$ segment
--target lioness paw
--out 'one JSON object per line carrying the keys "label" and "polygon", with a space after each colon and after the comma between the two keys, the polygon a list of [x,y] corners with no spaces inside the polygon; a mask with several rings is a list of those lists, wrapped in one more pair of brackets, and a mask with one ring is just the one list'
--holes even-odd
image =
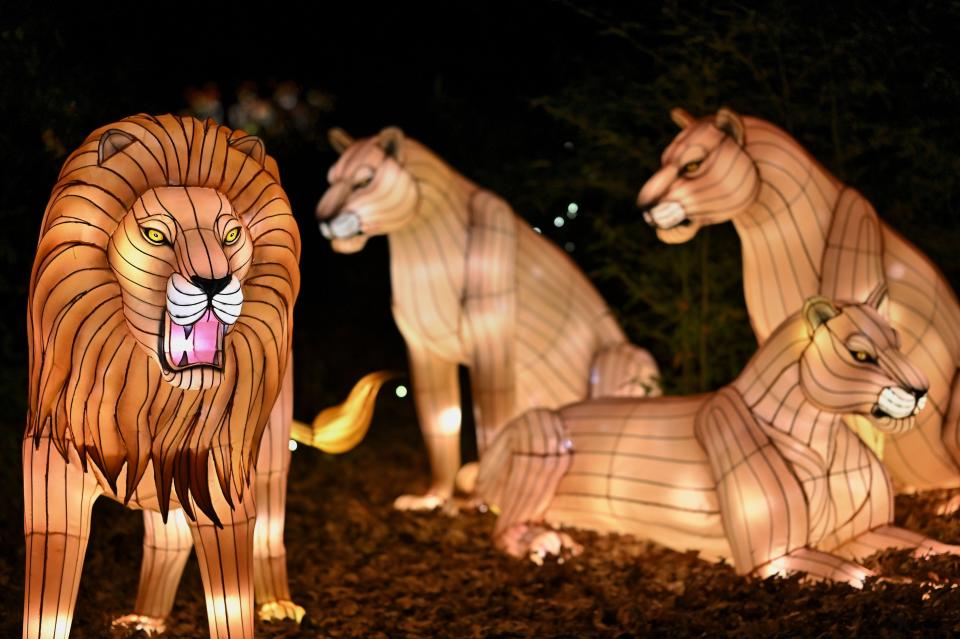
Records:
{"label": "lioness paw", "polygon": [[440,508],[446,503],[447,499],[437,495],[428,493],[424,495],[402,495],[396,498],[394,502],[394,508],[398,510],[417,511],[431,511]]}

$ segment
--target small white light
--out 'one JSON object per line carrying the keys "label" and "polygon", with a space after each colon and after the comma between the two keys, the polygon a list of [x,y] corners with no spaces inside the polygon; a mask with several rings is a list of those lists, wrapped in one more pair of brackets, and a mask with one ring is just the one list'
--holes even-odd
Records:
{"label": "small white light", "polygon": [[564,225],[565,221],[563,217],[559,216],[555,217],[553,222],[556,227],[561,227]]}
{"label": "small white light", "polygon": [[450,407],[440,413],[438,420],[441,434],[454,434],[459,433],[461,424],[461,412],[459,407]]}
{"label": "small white light", "polygon": [[578,212],[579,208],[577,203],[572,202],[567,205],[567,213],[571,216],[575,216]]}
{"label": "small white light", "polygon": [[537,234],[541,234],[542,232],[540,228],[535,226],[533,229]]}
{"label": "small white light", "polygon": [[288,444],[290,452],[291,451],[295,451],[298,447],[298,443],[294,440],[290,439]]}
{"label": "small white light", "polygon": [[572,242],[567,242],[564,246],[565,250],[568,252],[573,252],[575,249],[575,244]]}
{"label": "small white light", "polygon": [[400,384],[395,388],[395,393],[398,398],[403,398],[407,396],[408,390],[406,386]]}

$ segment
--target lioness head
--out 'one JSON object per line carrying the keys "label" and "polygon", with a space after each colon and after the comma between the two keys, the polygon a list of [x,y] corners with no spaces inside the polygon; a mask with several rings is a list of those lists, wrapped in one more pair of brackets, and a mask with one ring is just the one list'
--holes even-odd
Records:
{"label": "lioness head", "polygon": [[723,108],[713,117],[696,120],[684,111],[676,108],[671,114],[675,122],[683,129],[663,153],[660,168],[643,186],[638,196],[637,204],[649,225],[655,228],[659,239],[667,243],[681,243],[690,240],[702,226],[729,221],[754,202],[759,192],[760,178],[753,160],[745,149],[745,126],[742,118],[731,110]]}
{"label": "lioness head", "polygon": [[388,127],[375,136],[355,141],[340,129],[331,132],[331,143],[342,155],[328,172],[329,187],[317,205],[316,212],[322,234],[331,241],[332,248],[339,253],[353,253],[362,250],[370,236],[389,234],[407,225],[416,215],[419,192],[418,184],[404,166],[404,148],[407,143],[401,130],[395,127]]}
{"label": "lioness head", "polygon": [[810,339],[800,361],[800,383],[804,396],[820,409],[831,413],[856,414],[868,418],[878,430],[890,433],[904,432],[914,427],[916,415],[924,408],[929,384],[926,375],[901,352],[899,336],[876,308],[880,301],[838,306],[823,298],[815,297],[805,303],[803,313]]}

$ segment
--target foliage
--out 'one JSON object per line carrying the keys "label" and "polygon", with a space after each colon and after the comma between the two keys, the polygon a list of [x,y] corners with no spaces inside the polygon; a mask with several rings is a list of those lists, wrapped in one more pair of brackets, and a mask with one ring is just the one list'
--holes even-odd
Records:
{"label": "foliage", "polygon": [[904,231],[938,262],[955,283],[960,279],[960,265],[952,250],[960,238],[956,228],[942,228],[959,214],[960,137],[954,124],[960,84],[951,69],[952,35],[960,16],[957,4],[870,5],[775,3],[762,10],[741,5],[671,0],[654,12],[645,5],[590,10],[564,1],[558,5],[579,17],[591,33],[585,37],[594,54],[566,67],[568,82],[557,90],[530,101],[567,131],[570,153],[554,162],[533,162],[515,168],[534,194],[549,194],[543,201],[526,203],[547,218],[576,193],[583,211],[593,222],[588,260],[637,343],[651,346],[665,370],[666,386],[672,392],[698,392],[726,384],[756,347],[743,309],[738,239],[728,226],[703,229],[695,240],[683,246],[659,245],[631,205],[640,186],[659,164],[659,155],[676,131],[666,115],[672,106],[682,106],[693,114],[707,114],[724,105],[774,121],[791,132],[838,177],[863,191],[887,221]]}

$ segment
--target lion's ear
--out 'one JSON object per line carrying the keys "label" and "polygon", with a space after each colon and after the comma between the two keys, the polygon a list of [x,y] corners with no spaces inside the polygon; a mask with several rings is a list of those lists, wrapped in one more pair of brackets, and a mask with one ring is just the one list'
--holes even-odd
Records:
{"label": "lion's ear", "polygon": [[264,143],[261,138],[253,135],[248,135],[230,140],[230,146],[249,156],[259,164],[264,164],[266,156],[266,152]]}
{"label": "lion's ear", "polygon": [[829,300],[820,296],[814,296],[805,301],[802,312],[809,332],[812,335],[817,328],[824,323],[840,314],[840,310]]}
{"label": "lion's ear", "polygon": [[343,129],[338,127],[334,127],[329,130],[327,135],[329,144],[338,154],[342,154],[348,147],[354,143],[354,138]]}
{"label": "lion's ear", "polygon": [[671,119],[681,130],[687,128],[693,124],[696,120],[691,114],[681,107],[676,107],[670,110],[670,115]]}
{"label": "lion's ear", "polygon": [[378,144],[387,156],[392,157],[399,160],[401,153],[404,140],[404,133],[400,128],[393,126],[383,129],[378,135]]}
{"label": "lion's ear", "polygon": [[717,113],[715,120],[715,126],[736,140],[738,145],[743,146],[745,137],[745,125],[740,115],[724,106]]}
{"label": "lion's ear", "polygon": [[99,141],[98,152],[98,165],[102,165],[107,160],[136,141],[135,137],[123,131],[116,129],[110,129],[102,134]]}

